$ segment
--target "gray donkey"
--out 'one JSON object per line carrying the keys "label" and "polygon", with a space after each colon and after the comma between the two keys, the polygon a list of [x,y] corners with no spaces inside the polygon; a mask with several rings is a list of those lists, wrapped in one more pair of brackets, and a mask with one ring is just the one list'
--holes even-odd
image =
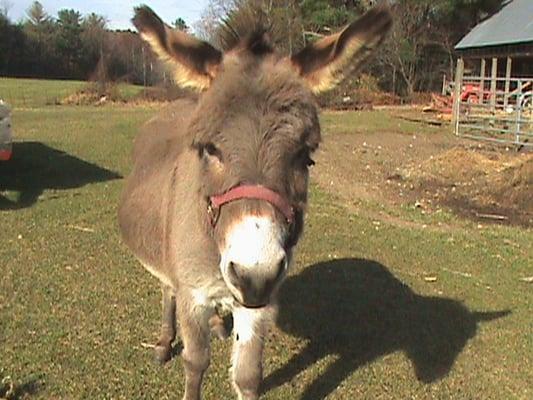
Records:
{"label": "gray donkey", "polygon": [[158,56],[171,65],[177,84],[197,89],[201,94],[197,102],[182,101],[174,104],[146,125],[135,141],[133,169],[125,185],[119,208],[119,222],[124,241],[146,269],[158,278],[162,285],[162,322],[160,338],[156,346],[156,356],[160,362],[169,361],[178,319],[184,348],[182,354],[186,380],[184,399],[200,399],[201,382],[210,360],[209,342],[210,330],[222,337],[227,336],[220,313],[225,309],[233,314],[234,341],[232,359],[232,380],[239,399],[257,399],[262,378],[262,360],[263,344],[269,323],[276,318],[276,293],[288,272],[293,250],[302,232],[308,185],[308,169],[313,163],[311,156],[320,143],[320,129],[314,95],[331,88],[357,69],[382,39],[391,26],[391,16],[387,8],[375,8],[340,32],[322,39],[289,57],[282,57],[272,48],[264,31],[252,31],[223,53],[183,32],[171,29],[147,6],[136,8],[133,23]]}

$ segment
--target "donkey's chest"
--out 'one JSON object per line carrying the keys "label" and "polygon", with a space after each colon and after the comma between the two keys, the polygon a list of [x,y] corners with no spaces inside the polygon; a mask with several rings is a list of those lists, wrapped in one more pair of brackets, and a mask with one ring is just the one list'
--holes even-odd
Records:
{"label": "donkey's chest", "polygon": [[215,308],[225,312],[232,312],[235,306],[235,301],[226,286],[218,282],[210,285],[205,285],[191,289],[192,300],[195,306],[205,308]]}

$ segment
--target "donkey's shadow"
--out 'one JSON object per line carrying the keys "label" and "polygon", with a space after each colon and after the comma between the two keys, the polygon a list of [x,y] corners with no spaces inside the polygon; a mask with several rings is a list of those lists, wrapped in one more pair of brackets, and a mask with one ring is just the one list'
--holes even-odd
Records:
{"label": "donkey's shadow", "polygon": [[386,267],[377,262],[361,259],[342,259],[316,264],[308,267],[301,273],[288,279],[281,289],[278,325],[286,333],[309,339],[309,344],[285,365],[267,377],[264,383],[264,389],[269,390],[293,379],[301,372],[328,355],[337,355],[338,359],[319,377],[307,387],[302,398],[307,400],[322,399],[335,390],[341,382],[359,367],[395,351],[403,351],[412,362],[416,376],[420,381],[428,383],[443,377],[450,371],[455,360],[466,344],[476,333],[478,322],[492,320],[506,315],[510,311],[490,312],[471,312],[460,302],[445,298],[420,296],[392,275]]}

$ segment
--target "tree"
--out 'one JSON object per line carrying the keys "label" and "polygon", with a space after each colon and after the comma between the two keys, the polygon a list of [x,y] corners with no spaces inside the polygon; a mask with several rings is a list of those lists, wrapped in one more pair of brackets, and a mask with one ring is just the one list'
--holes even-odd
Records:
{"label": "tree", "polygon": [[389,37],[378,53],[377,61],[374,65],[374,71],[380,69],[387,72],[382,74],[381,83],[390,90],[406,96],[411,97],[415,91],[426,91],[435,89],[444,73],[452,73],[454,53],[454,45],[474,26],[484,17],[498,10],[502,4],[502,0],[396,0],[392,7],[395,22]]}
{"label": "tree", "polygon": [[0,41],[0,74],[5,75],[9,74],[13,71],[20,71],[25,68],[28,60],[24,51],[26,42],[24,33],[21,26],[12,24],[5,13],[0,13],[0,37],[3,37]]}
{"label": "tree", "polygon": [[78,78],[82,78],[80,69],[79,68],[79,63],[82,56],[82,46],[81,35],[82,31],[81,22],[82,21],[80,13],[72,9],[63,9],[58,12],[57,23],[57,33],[56,46],[65,68],[65,74]]}
{"label": "tree", "polygon": [[299,6],[297,0],[275,0],[265,1],[262,2],[264,12],[267,17],[267,29],[269,26],[272,33],[272,41],[274,46],[283,53],[290,54],[294,53],[302,48],[305,43],[302,33],[303,29],[301,15]]}
{"label": "tree", "polygon": [[392,70],[393,82],[393,86],[396,86],[396,76],[401,77],[403,85],[402,86],[405,94],[409,97],[413,95],[416,87],[417,79],[420,77],[418,69],[421,58],[422,59],[425,46],[429,39],[431,19],[430,20],[431,7],[430,2],[423,0],[401,0],[393,6],[394,19],[395,23],[392,29],[388,40],[379,53],[380,59],[384,65]]}
{"label": "tree", "polygon": [[226,17],[236,6],[237,0],[210,0],[202,13],[199,21],[195,25],[194,27],[198,37],[204,40],[207,40],[211,42],[216,35],[216,31],[225,16]]}
{"label": "tree", "polygon": [[435,8],[434,15],[436,31],[435,32],[435,40],[441,43],[442,47],[446,55],[449,72],[449,76],[453,76],[453,68],[454,46],[466,33],[483,19],[499,10],[505,1],[499,0],[440,0],[435,3]]}
{"label": "tree", "polygon": [[9,12],[9,10],[12,8],[13,4],[11,1],[7,0],[1,0],[0,3],[0,15],[5,16],[7,19]]}
{"label": "tree", "polygon": [[55,49],[56,30],[54,21],[45,11],[41,3],[36,1],[27,9],[27,20],[24,22],[23,27],[26,38],[26,43],[25,48],[29,58],[34,60],[33,64],[27,66],[27,73],[31,75],[42,73],[46,75],[53,71],[58,66],[57,52]]}
{"label": "tree", "polygon": [[44,9],[42,5],[39,1],[34,1],[27,11],[28,23],[34,26],[41,26],[50,19]]}
{"label": "tree", "polygon": [[83,50],[82,52],[81,69],[84,76],[92,75],[97,80],[103,82],[107,80],[106,59],[107,48],[106,50],[107,24],[106,19],[102,16],[92,13],[83,18],[81,25],[81,41]]}
{"label": "tree", "polygon": [[318,33],[328,33],[333,30],[346,24],[355,18],[358,14],[357,8],[352,5],[347,5],[342,2],[337,2],[325,0],[303,0],[300,4],[303,21],[303,25],[307,35],[313,37]]}
{"label": "tree", "polygon": [[185,20],[180,17],[176,19],[173,24],[174,28],[179,29],[177,30],[188,31],[189,29],[189,28],[185,21]]}

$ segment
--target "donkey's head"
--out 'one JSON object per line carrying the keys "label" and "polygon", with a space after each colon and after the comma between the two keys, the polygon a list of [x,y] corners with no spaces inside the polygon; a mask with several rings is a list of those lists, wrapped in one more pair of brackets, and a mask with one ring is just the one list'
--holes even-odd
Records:
{"label": "donkey's head", "polygon": [[308,187],[308,169],[313,163],[311,156],[320,143],[320,131],[314,94],[330,89],[359,67],[390,28],[391,18],[387,8],[374,9],[338,33],[322,39],[290,57],[280,57],[269,43],[263,30],[249,34],[224,53],[208,44],[167,26],[147,7],[136,8],[134,24],[156,53],[174,68],[176,83],[203,91],[189,127],[191,148],[197,153],[201,186],[199,190],[207,221],[207,229],[211,230],[220,252],[220,268],[225,281],[237,301],[248,307],[259,307],[266,304],[286,274],[293,247],[301,234]]}

